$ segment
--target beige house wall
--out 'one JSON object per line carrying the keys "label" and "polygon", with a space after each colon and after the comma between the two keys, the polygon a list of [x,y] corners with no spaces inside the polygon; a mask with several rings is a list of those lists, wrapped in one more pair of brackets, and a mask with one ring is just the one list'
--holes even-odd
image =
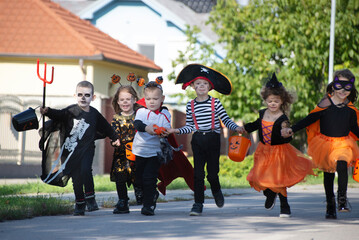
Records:
{"label": "beige house wall", "polygon": [[[27,109],[29,107],[36,108],[42,104],[43,86],[43,82],[37,77],[37,58],[15,57],[0,57],[0,153],[3,153],[0,157],[0,177],[6,177],[7,172],[5,166],[15,167],[15,171],[22,172],[18,168],[32,165],[39,165],[35,168],[40,172],[34,175],[41,173],[41,152],[38,147],[40,137],[37,130],[31,130],[24,132],[16,132],[10,124],[12,116]],[[112,97],[120,85],[111,83],[111,75],[116,74],[121,76],[121,84],[125,85],[130,84],[126,79],[129,72],[133,72],[138,76],[144,77],[147,81],[148,72],[144,70],[124,65],[119,64],[93,60],[83,60],[81,66],[79,59],[58,59],[40,58],[39,71],[41,77],[44,77],[44,63],[47,62],[47,80],[51,79],[51,69],[54,65],[54,80],[52,84],[46,84],[46,105],[55,108],[62,108],[75,103],[74,94],[77,83],[85,79],[93,83],[97,97],[91,105],[105,115],[103,107],[103,100]],[[105,141],[99,139],[96,143],[96,150],[93,167],[94,167],[94,173],[103,173]],[[132,85],[142,98],[142,89],[134,82]],[[17,104],[11,101],[9,97],[19,101]],[[9,157],[9,151],[16,154],[16,156]],[[40,121],[40,115],[37,108],[36,113]],[[42,120],[38,125],[42,126]]]}

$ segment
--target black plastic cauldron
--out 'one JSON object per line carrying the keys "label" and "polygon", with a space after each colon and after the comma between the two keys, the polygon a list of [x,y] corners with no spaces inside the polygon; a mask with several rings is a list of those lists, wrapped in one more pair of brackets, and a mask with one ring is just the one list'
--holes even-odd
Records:
{"label": "black plastic cauldron", "polygon": [[39,127],[39,125],[37,117],[34,109],[30,107],[30,108],[22,112],[15,115],[12,119],[12,123],[15,129],[20,132],[20,131],[24,131],[34,129],[38,129]]}

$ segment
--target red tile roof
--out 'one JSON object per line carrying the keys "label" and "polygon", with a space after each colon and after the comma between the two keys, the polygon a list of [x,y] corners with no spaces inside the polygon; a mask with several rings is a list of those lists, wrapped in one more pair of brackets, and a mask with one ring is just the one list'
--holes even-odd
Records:
{"label": "red tile roof", "polygon": [[85,58],[103,60],[143,68],[152,71],[159,72],[163,70],[151,60],[126,46],[98,29],[89,22],[80,18],[63,8],[59,5],[48,0],[0,0],[0,55],[11,56],[43,56],[65,58]]}

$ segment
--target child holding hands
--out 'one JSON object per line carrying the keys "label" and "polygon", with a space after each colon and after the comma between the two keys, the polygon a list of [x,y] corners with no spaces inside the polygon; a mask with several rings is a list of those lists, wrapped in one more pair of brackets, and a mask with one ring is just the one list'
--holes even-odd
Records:
{"label": "child holding hands", "polygon": [[291,211],[287,199],[287,188],[290,187],[303,180],[307,174],[313,174],[312,167],[312,162],[299,151],[289,144],[291,137],[285,138],[281,138],[281,129],[290,124],[286,115],[293,100],[293,97],[277,79],[274,73],[272,77],[261,90],[261,95],[267,107],[259,111],[259,118],[255,121],[244,125],[244,129],[249,133],[258,130],[258,133],[260,141],[254,155],[254,165],[247,177],[251,187],[258,191],[262,191],[266,197],[265,208],[270,210],[274,207],[276,196],[279,195],[280,203],[280,217],[291,217]]}
{"label": "child holding hands", "polygon": [[219,170],[220,144],[220,133],[221,129],[220,120],[231,130],[239,132],[243,131],[241,127],[237,126],[228,116],[219,99],[215,99],[207,94],[210,90],[214,89],[223,94],[230,94],[232,87],[230,80],[223,74],[211,68],[198,64],[190,64],[183,69],[176,79],[176,84],[183,83],[183,89],[190,85],[195,91],[197,95],[195,99],[187,103],[186,110],[186,126],[176,129],[169,129],[168,133],[186,134],[194,132],[191,143],[194,160],[194,192],[195,202],[190,212],[190,216],[200,216],[203,210],[204,196],[204,180],[205,174],[204,167],[207,162],[207,179],[210,184],[212,193],[214,197],[216,205],[221,208],[224,204],[224,200],[218,176]]}
{"label": "child holding hands", "polygon": [[154,130],[154,124],[159,127],[170,128],[171,126],[171,116],[167,108],[161,106],[165,98],[163,91],[162,86],[155,82],[151,81],[144,86],[144,93],[146,108],[141,108],[137,111],[134,123],[135,128],[137,131],[134,138],[132,151],[136,158],[136,182],[143,191],[143,206],[141,210],[141,214],[146,215],[154,215],[154,211],[156,207],[156,202],[159,194],[156,188],[157,179],[161,163],[157,156],[157,152],[161,152],[160,143],[160,137],[164,137],[168,134],[165,132],[159,136],[157,136]]}
{"label": "child holding hands", "polygon": [[[135,129],[134,125],[135,113],[140,106],[135,102],[138,100],[137,94],[133,87],[129,85],[119,86],[112,102],[115,113],[111,125],[116,132],[121,142],[120,146],[115,148],[113,156],[113,160],[110,175],[110,180],[116,182],[116,188],[119,200],[113,212],[115,214],[129,213],[128,192],[126,185],[130,186],[133,185],[137,204],[142,204],[142,190],[137,185],[135,179],[136,162],[132,159],[128,159],[126,152],[126,144],[132,143],[135,135]],[[129,152],[132,149],[128,149]]]}
{"label": "child holding hands", "polygon": [[336,205],[334,191],[334,184],[335,172],[338,172],[338,192],[337,199],[339,212],[349,212],[347,201],[348,167],[352,165],[359,156],[359,148],[355,141],[357,141],[359,136],[358,117],[359,110],[353,104],[357,99],[358,93],[354,84],[355,78],[352,72],[346,68],[335,72],[333,81],[327,87],[327,93],[314,110],[306,117],[291,127],[282,130],[282,136],[287,137],[303,128],[307,127],[308,154],[312,157],[314,165],[324,172],[324,186],[326,197],[327,206],[325,218],[330,219],[336,219]]}

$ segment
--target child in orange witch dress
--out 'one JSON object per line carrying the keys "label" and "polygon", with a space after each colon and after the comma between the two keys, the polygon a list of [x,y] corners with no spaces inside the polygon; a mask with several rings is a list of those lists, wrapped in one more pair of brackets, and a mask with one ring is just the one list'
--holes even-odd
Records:
{"label": "child in orange witch dress", "polygon": [[291,137],[285,138],[281,137],[281,129],[289,124],[288,118],[285,113],[289,110],[290,105],[293,101],[293,97],[282,85],[277,79],[274,73],[272,77],[261,90],[261,95],[267,106],[267,108],[259,111],[259,118],[255,121],[244,125],[245,130],[249,133],[258,130],[259,137],[260,141],[254,155],[254,165],[247,177],[251,187],[258,191],[262,191],[266,197],[265,208],[270,210],[274,207],[276,196],[279,195],[280,203],[280,217],[291,217],[291,212],[287,197],[287,188],[292,186],[300,182],[309,174],[314,174],[312,170],[313,165],[310,159],[306,157],[298,150],[289,144]]}
{"label": "child in orange witch dress", "polygon": [[308,154],[312,157],[314,165],[324,172],[324,187],[326,195],[327,206],[325,218],[330,219],[336,219],[336,207],[334,191],[334,184],[335,172],[338,172],[338,192],[337,199],[339,212],[349,212],[347,201],[348,167],[354,165],[355,160],[359,157],[359,149],[356,143],[359,137],[358,116],[359,110],[352,104],[356,101],[358,93],[354,84],[355,78],[352,72],[348,68],[334,72],[334,79],[327,87],[327,95],[322,99],[314,110],[306,117],[291,127],[282,130],[282,136],[289,136],[303,128],[307,127]]}

